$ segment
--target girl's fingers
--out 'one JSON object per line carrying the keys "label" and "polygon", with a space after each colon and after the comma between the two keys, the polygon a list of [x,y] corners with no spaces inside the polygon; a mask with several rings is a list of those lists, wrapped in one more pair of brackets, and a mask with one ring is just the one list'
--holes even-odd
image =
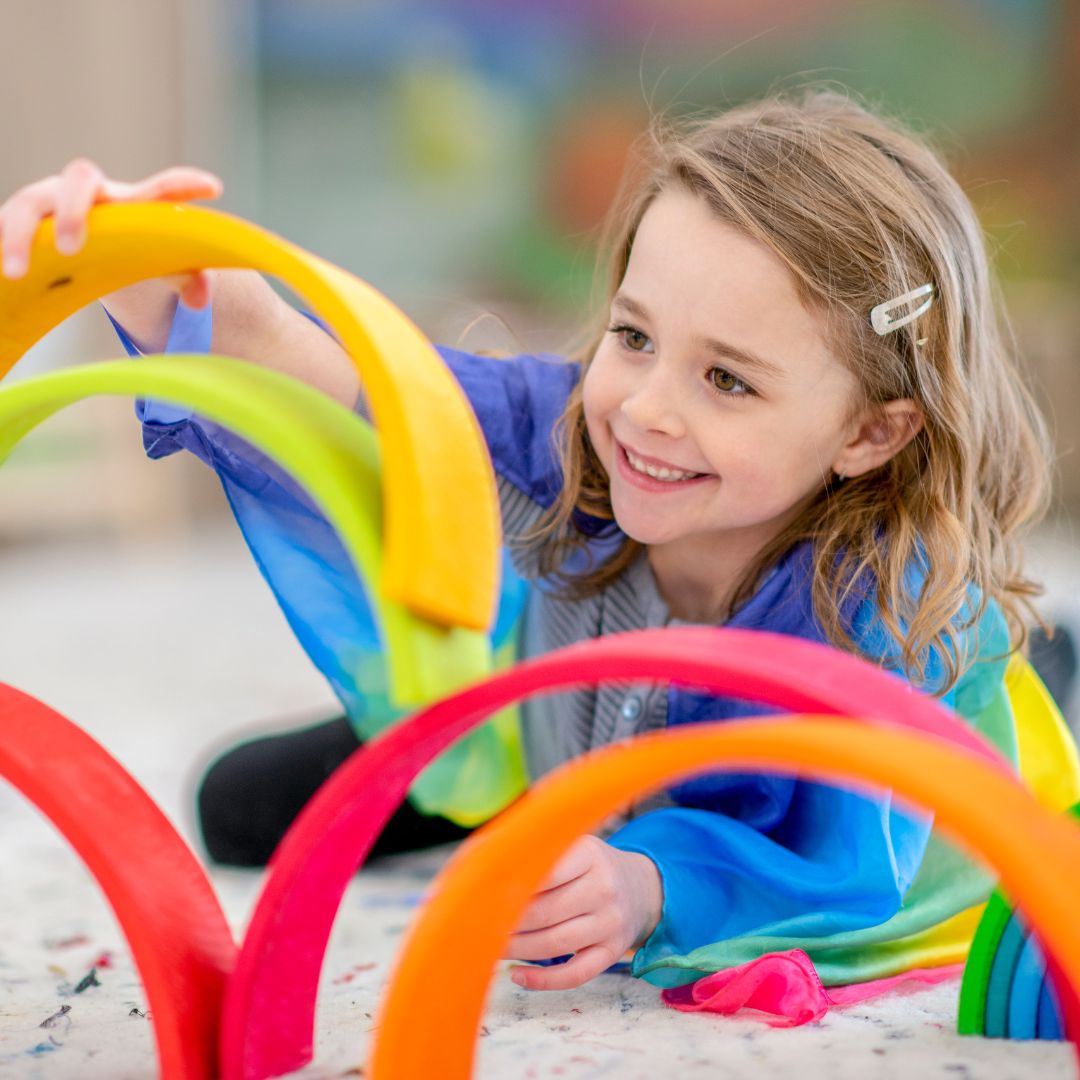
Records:
{"label": "girl's fingers", "polygon": [[180,278],[177,286],[180,301],[187,307],[198,310],[204,309],[211,300],[211,286],[209,273],[205,271],[198,271]]}
{"label": "girl's fingers", "polygon": [[595,943],[600,935],[595,918],[591,915],[580,915],[560,924],[525,933],[515,933],[508,944],[507,957],[516,960],[543,960],[578,952]]}
{"label": "girl's fingers", "polygon": [[595,844],[599,842],[594,836],[584,836],[578,839],[559,860],[542,885],[541,892],[545,892],[559,887],[587,873],[595,859]]}
{"label": "girl's fingers", "polygon": [[[176,201],[217,198],[224,188],[221,179],[203,169],[181,166],[163,170],[135,183],[107,179],[97,165],[85,159],[78,159],[68,164],[60,175],[27,186],[11,197],[0,209],[0,242],[3,252],[2,272],[8,279],[20,278],[26,273],[32,240],[42,219],[54,213],[56,218],[56,247],[63,255],[74,255],[85,243],[86,218],[95,203],[161,200]],[[194,274],[186,283],[187,295],[193,308],[205,306],[209,299],[208,278]]]}
{"label": "girl's fingers", "polygon": [[51,212],[54,202],[54,190],[59,181],[56,177],[30,186],[11,198],[2,209],[3,231],[3,259],[2,268],[4,276],[10,279],[22,278],[28,268],[30,247],[41,220]]}
{"label": "girl's fingers", "polygon": [[565,964],[541,968],[529,967],[511,967],[511,977],[516,984],[530,990],[563,990],[575,988],[600,974],[620,958],[614,955],[610,946],[599,944],[584,948]]}
{"label": "girl's fingers", "polygon": [[55,239],[57,251],[65,255],[73,255],[81,249],[85,240],[87,214],[99,195],[104,179],[102,171],[91,162],[84,159],[77,159],[66,166],[61,175],[56,197],[55,212]]}
{"label": "girl's fingers", "polygon": [[589,891],[587,877],[583,875],[537,895],[533,900],[516,929],[515,933],[527,933],[556,925],[590,910],[596,905],[589,903]]}
{"label": "girl's fingers", "polygon": [[186,166],[177,166],[160,171],[133,185],[121,185],[125,189],[120,198],[131,200],[158,200],[181,201],[196,199],[217,198],[222,193],[223,183],[217,176],[205,170]]}

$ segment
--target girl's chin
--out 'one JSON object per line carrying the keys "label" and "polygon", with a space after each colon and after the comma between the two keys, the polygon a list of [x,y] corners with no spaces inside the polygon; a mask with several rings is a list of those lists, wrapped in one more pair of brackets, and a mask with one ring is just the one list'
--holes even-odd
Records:
{"label": "girl's chin", "polygon": [[648,521],[632,515],[620,515],[616,509],[614,516],[616,523],[621,531],[630,539],[642,545],[652,546],[670,542],[679,538],[678,530],[673,530],[670,522]]}

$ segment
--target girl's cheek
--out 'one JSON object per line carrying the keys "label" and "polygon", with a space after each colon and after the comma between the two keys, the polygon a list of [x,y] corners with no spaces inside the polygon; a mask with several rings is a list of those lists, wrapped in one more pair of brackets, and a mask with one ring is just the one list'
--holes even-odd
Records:
{"label": "girl's cheek", "polygon": [[583,409],[591,434],[593,425],[597,424],[611,411],[612,385],[599,354],[590,366],[584,377],[583,390]]}
{"label": "girl's cheek", "polygon": [[607,354],[601,348],[586,374],[583,389],[583,403],[587,418],[590,414],[596,421],[601,421],[614,415],[633,390],[633,377],[620,362],[618,358]]}
{"label": "girl's cheek", "polygon": [[604,451],[604,432],[605,426],[602,414],[599,409],[595,393],[592,393],[587,374],[583,390],[582,404],[586,430],[594,449],[602,456]]}

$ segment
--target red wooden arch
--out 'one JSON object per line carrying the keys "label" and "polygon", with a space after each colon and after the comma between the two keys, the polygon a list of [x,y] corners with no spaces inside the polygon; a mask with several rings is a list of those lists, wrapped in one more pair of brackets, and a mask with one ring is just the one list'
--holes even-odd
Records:
{"label": "red wooden arch", "polygon": [[35,698],[0,683],[0,774],[43,812],[71,844],[99,883],[125,934],[143,982],[152,1019],[162,1080],[213,1080],[217,1073],[219,1019],[225,985],[238,953],[220,905],[199,861],[158,807],[124,768],[89,735]]}
{"label": "red wooden arch", "polygon": [[300,815],[274,855],[269,876],[255,908],[226,997],[222,1023],[222,1074],[225,1080],[259,1080],[297,1070],[311,1060],[318,981],[330,931],[347,884],[417,774],[446,747],[496,711],[529,695],[608,680],[670,681],[801,712],[863,716],[947,738],[1010,776],[1009,766],[994,749],[938,703],[912,689],[910,685],[838,650],[783,635],[710,628],[644,630],[582,643],[524,663],[427,708],[360,751],[332,775]]}

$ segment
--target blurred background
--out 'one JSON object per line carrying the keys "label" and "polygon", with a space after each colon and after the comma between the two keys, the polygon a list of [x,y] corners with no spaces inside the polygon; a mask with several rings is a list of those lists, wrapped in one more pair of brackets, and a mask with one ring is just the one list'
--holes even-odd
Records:
{"label": "blurred background", "polygon": [[[83,154],[117,177],[133,178],[176,162],[200,163],[225,177],[223,205],[354,271],[388,294],[437,342],[557,351],[589,305],[593,230],[612,193],[629,144],[654,112],[720,106],[809,78],[836,81],[930,134],[946,154],[980,212],[1033,381],[1054,422],[1059,456],[1056,516],[1065,523],[1080,509],[1080,306],[1080,6],[1073,0],[754,0],[592,0],[93,0],[4,0],[0,186],[5,194]],[[0,546],[95,534],[123,543],[185,532],[227,512],[211,478],[191,461],[144,462],[129,402],[90,402],[63,413],[25,440],[0,474]],[[17,367],[11,378],[119,352],[100,311],[93,308],[58,330]]]}
{"label": "blurred background", "polygon": [[[1030,377],[1056,431],[1057,487],[1054,514],[1031,544],[1032,572],[1047,583],[1044,612],[1080,634],[1080,242],[1080,0],[0,0],[0,198],[84,154],[125,180],[183,161],[216,170],[226,181],[221,205],[353,271],[387,294],[436,341],[468,347],[559,351],[589,308],[593,233],[613,192],[629,145],[654,113],[716,108],[812,78],[845,86],[932,136],[980,211]],[[302,653],[244,547],[213,474],[186,455],[148,462],[130,401],[98,399],[62,411],[21,442],[0,473],[0,677],[71,717],[115,754],[194,843],[193,789],[210,753],[258,729],[326,719],[339,710],[328,685]],[[153,1047],[122,935],[82,867],[5,783],[0,785],[0,860],[7,915],[0,929],[0,1071],[6,1078],[153,1076]],[[953,1025],[945,996],[824,1032],[817,1059],[805,1039],[771,1073],[837,1077],[837,1049],[856,1072],[878,1075],[884,1046],[932,1055],[965,1075],[1060,1076],[1046,1057],[1014,1056],[1034,1044],[941,1046]],[[352,1075],[360,1048],[354,994],[374,994],[386,970],[355,956],[382,958],[408,918],[367,870],[381,914],[354,893],[342,909],[320,1026],[320,1060],[337,1062],[333,1076]],[[595,1008],[583,1016],[585,1044],[628,1077],[649,1073],[648,1061],[707,1063],[694,1039],[632,1026],[627,992],[612,983],[612,1038]],[[12,380],[122,352],[97,305],[59,327],[13,369]],[[118,956],[100,991],[78,999],[70,1048],[54,1055],[63,1028],[44,1033],[61,978],[81,978],[81,954],[54,951],[81,940],[89,956]],[[555,1051],[578,1054],[575,1031],[552,1042],[549,1000],[514,998],[512,1037],[481,1040],[490,1048],[524,1046],[539,1069]],[[218,870],[213,877],[236,927],[246,924],[258,879]],[[427,871],[410,863],[397,880],[415,898]],[[1061,695],[1074,731],[1080,732],[1080,702]],[[765,1076],[772,1061],[754,1042],[754,1068]],[[741,1061],[742,1033],[718,1057]]]}
{"label": "blurred background", "polygon": [[[467,347],[559,351],[589,308],[593,234],[615,187],[628,147],[654,113],[716,108],[808,79],[834,81],[929,134],[943,150],[982,216],[1027,368],[1056,431],[1058,479],[1054,514],[1031,544],[1032,572],[1047,582],[1044,612],[1080,630],[1080,257],[1080,0],[0,0],[0,198],[84,154],[125,180],[183,161],[213,169],[226,180],[221,205],[355,272],[394,299],[435,341]],[[69,716],[113,751],[194,843],[194,784],[211,751],[265,726],[327,719],[340,709],[327,684],[301,651],[245,549],[213,474],[186,455],[148,462],[130,401],[99,399],[62,411],[21,442],[0,473],[0,677]],[[0,785],[0,856],[7,916],[0,928],[0,1074],[34,1078],[154,1075],[150,1039],[123,940],[89,877],[5,783]],[[777,1074],[837,1076],[834,1043],[877,1075],[882,1046],[920,1047],[967,1075],[1065,1075],[1014,1053],[1034,1044],[939,1046],[953,1026],[948,1004],[869,1016],[862,1027],[826,1028],[818,1060],[802,1041]],[[351,1076],[358,1051],[354,995],[363,984],[373,998],[383,967],[351,983],[356,955],[382,957],[393,942],[357,895],[343,906],[337,958],[326,966],[331,1008],[320,1024],[320,1055]],[[13,369],[11,381],[122,352],[97,305],[59,327]],[[81,953],[57,955],[65,941],[119,960],[99,991],[77,1001],[71,1048],[53,1055],[63,1028],[43,1035],[61,977],[82,977]],[[678,1064],[700,1044],[640,1027],[628,1040],[627,991],[618,988],[611,1042],[628,1048],[619,1075],[646,1075],[650,1052]],[[513,1000],[513,1037],[482,1040],[489,1046],[525,1046],[538,1068],[547,1061],[551,1004],[537,996]],[[218,870],[214,877],[235,926],[245,925],[257,878]],[[596,1010],[585,1012],[587,1046],[618,1063]],[[398,934],[409,917],[381,899],[380,906]],[[411,897],[428,871],[399,871]],[[1062,698],[1074,730],[1080,732],[1080,702]],[[754,1043],[754,1068],[767,1075],[770,1061]],[[574,1033],[555,1041],[576,1055]]]}

